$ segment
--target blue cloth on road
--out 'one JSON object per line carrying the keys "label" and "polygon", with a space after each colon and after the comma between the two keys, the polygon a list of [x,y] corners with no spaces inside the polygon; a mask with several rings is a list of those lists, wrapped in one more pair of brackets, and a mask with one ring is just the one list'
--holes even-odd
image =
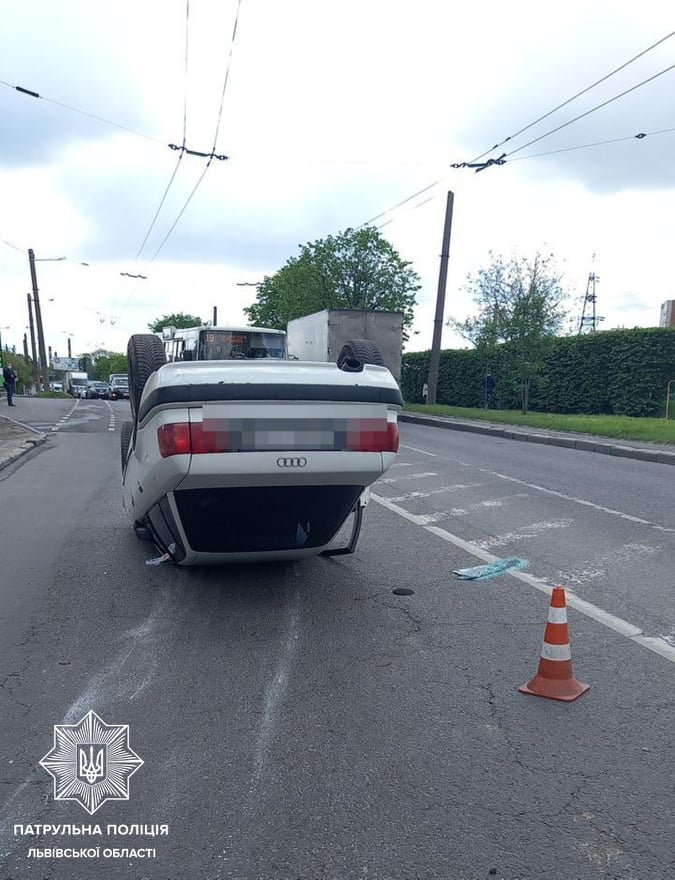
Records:
{"label": "blue cloth on road", "polygon": [[508,557],[503,559],[499,559],[492,563],[474,567],[456,570],[452,571],[462,579],[473,580],[486,579],[507,573],[511,571],[523,569],[529,565],[529,561],[516,557]]}

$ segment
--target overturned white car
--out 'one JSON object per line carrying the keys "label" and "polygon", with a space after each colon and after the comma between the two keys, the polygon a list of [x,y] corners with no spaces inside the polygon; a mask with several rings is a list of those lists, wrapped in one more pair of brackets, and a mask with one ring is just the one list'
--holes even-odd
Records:
{"label": "overturned white car", "polygon": [[[125,423],[122,432],[123,503],[139,536],[149,538],[178,565],[298,559],[322,553],[353,552],[358,538],[369,487],[393,464],[399,445],[397,414],[402,405],[401,393],[392,375],[385,367],[362,361],[379,359],[375,347],[357,339],[337,364],[285,360],[284,340],[276,341],[269,357],[245,348],[228,359],[210,359],[207,348],[195,347],[197,358],[166,363],[165,345],[156,335],[134,335],[129,342],[129,387],[134,421]],[[330,544],[351,513],[353,517],[351,536],[345,547],[334,547]],[[198,328],[212,339],[225,330]]]}

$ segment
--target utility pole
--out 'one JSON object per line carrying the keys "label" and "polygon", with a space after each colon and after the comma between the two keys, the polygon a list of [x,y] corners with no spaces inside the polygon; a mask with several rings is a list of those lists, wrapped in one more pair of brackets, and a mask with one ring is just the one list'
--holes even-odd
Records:
{"label": "utility pole", "polygon": [[69,335],[67,338],[68,358],[72,358],[71,342],[71,338]]}
{"label": "utility pole", "polygon": [[35,335],[32,304],[32,299],[30,294],[27,294],[27,299],[29,319],[29,325],[31,341],[32,360],[34,365],[37,367],[39,373],[39,365],[37,360]]}
{"label": "utility pole", "polygon": [[37,327],[39,357],[40,361],[40,373],[43,378],[43,390],[49,391],[49,369],[46,354],[41,312],[39,300],[39,294],[35,266],[35,257],[33,249],[29,249],[28,252],[35,309],[35,315]]}
{"label": "utility pole", "polygon": [[436,306],[430,364],[428,379],[427,403],[436,404],[437,383],[440,355],[440,350],[443,322],[447,275],[454,200],[454,195],[453,191],[448,191],[444,227],[441,258]]}
{"label": "utility pole", "polygon": [[213,306],[213,327],[217,326],[217,306]]}
{"label": "utility pole", "polygon": [[23,333],[23,345],[24,359],[28,365],[29,359],[27,337],[27,333]]}

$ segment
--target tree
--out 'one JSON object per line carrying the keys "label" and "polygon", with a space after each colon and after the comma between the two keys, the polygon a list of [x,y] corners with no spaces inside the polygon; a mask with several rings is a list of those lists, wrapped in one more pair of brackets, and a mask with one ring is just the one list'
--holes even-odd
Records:
{"label": "tree", "polygon": [[355,230],[350,228],[341,233],[300,246],[300,256],[290,258],[274,275],[266,277],[257,287],[257,302],[245,309],[251,324],[284,330],[289,320],[325,309],[399,310],[404,316],[404,328],[412,323],[416,292],[420,289],[419,276],[373,226]]}
{"label": "tree", "polygon": [[116,373],[125,375],[128,371],[127,354],[119,353],[109,353],[105,355],[97,358],[93,366],[93,377],[95,380],[108,382],[110,375]]}
{"label": "tree", "polygon": [[127,357],[125,353],[117,353],[103,349],[98,349],[93,352],[80,354],[79,357],[81,368],[86,371],[90,379],[107,382],[110,374],[117,373],[122,374],[126,374],[128,369],[127,362]]}
{"label": "tree", "polygon": [[2,353],[2,363],[5,367],[11,364],[18,377],[16,385],[17,392],[22,393],[37,381],[37,369],[31,360],[27,361],[23,356],[14,352],[7,348]]}
{"label": "tree", "polygon": [[549,340],[559,332],[567,312],[564,304],[565,294],[561,285],[562,276],[557,269],[553,255],[541,255],[538,251],[532,260],[514,255],[508,262],[491,252],[489,264],[467,279],[466,290],[471,293],[478,308],[477,314],[462,321],[450,319],[447,323],[468,339],[484,354],[487,374],[490,357],[497,345],[504,344],[505,363],[520,383],[523,414],[528,411],[530,382],[539,369]]}
{"label": "tree", "polygon": [[178,328],[187,328],[200,326],[204,323],[200,317],[195,316],[182,312],[166,315],[156,319],[147,325],[150,330],[155,333],[160,333],[164,327],[171,326]]}

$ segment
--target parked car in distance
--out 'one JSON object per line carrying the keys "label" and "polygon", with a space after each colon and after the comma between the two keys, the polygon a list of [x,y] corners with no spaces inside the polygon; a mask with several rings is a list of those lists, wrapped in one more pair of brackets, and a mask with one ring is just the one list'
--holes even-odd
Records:
{"label": "parked car in distance", "polygon": [[86,394],[87,399],[106,399],[108,392],[108,384],[104,382],[95,380],[93,381],[89,381]]}
{"label": "parked car in distance", "polygon": [[55,381],[50,383],[51,387],[51,390],[57,392],[63,392],[64,390],[63,383],[59,381]]}
{"label": "parked car in distance", "polygon": [[108,387],[107,399],[111,400],[124,399],[129,399],[129,386],[127,377],[118,376],[112,379]]}

